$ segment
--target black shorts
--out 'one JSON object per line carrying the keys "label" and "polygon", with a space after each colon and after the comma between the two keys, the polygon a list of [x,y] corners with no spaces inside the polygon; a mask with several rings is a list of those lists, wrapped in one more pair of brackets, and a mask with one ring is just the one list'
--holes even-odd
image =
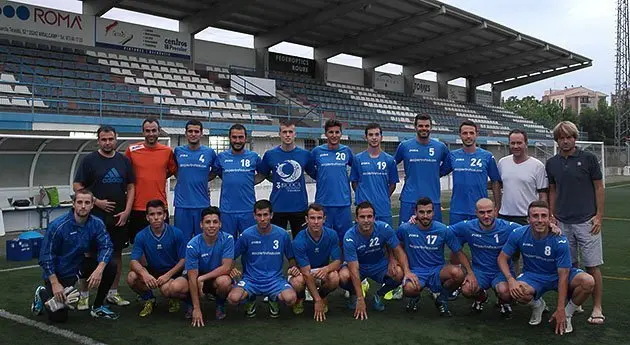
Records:
{"label": "black shorts", "polygon": [[305,225],[305,221],[306,211],[299,212],[274,212],[271,223],[284,229],[287,229],[287,225],[290,225],[293,238],[295,238],[301,229],[303,229]]}
{"label": "black shorts", "polygon": [[515,216],[503,215],[499,214],[499,218],[522,225],[528,225],[528,217],[526,216]]}
{"label": "black shorts", "polygon": [[[142,211],[132,210],[129,217],[127,225],[128,231],[128,241],[133,244],[136,234],[148,226],[150,225],[146,218],[146,211]],[[169,217],[167,212],[165,223],[169,223]]]}
{"label": "black shorts", "polygon": [[114,249],[114,253],[121,253],[126,246],[129,239],[128,228],[127,224],[121,227],[116,226],[117,219],[112,214],[106,213],[108,214],[94,214],[97,216],[104,222],[107,231],[113,244]]}

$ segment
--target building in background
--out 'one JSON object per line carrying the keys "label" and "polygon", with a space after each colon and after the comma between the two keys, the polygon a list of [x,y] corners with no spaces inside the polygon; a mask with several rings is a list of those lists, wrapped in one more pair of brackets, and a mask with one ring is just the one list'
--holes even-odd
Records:
{"label": "building in background", "polygon": [[577,87],[566,88],[562,90],[554,90],[550,89],[545,91],[541,101],[546,102],[552,102],[556,101],[560,103],[564,109],[568,108],[580,115],[582,108],[589,108],[597,110],[598,104],[601,99],[605,100],[608,96],[601,92],[588,89],[581,86]]}

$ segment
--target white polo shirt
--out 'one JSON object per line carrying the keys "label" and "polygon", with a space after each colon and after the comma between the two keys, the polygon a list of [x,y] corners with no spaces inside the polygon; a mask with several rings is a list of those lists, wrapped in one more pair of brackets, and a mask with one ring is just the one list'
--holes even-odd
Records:
{"label": "white polo shirt", "polygon": [[545,167],[543,163],[534,157],[530,157],[525,161],[518,164],[514,162],[513,154],[499,159],[498,166],[503,185],[503,193],[501,205],[500,214],[510,216],[526,216],[528,207],[531,202],[539,199],[538,192],[548,188],[548,182]]}

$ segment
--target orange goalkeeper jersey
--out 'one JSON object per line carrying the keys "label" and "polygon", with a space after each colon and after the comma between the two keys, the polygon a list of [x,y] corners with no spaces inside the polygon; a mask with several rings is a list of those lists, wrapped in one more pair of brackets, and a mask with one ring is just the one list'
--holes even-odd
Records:
{"label": "orange goalkeeper jersey", "polygon": [[154,199],[158,199],[163,201],[167,206],[166,179],[170,176],[176,174],[176,165],[171,147],[158,143],[153,147],[149,147],[144,142],[140,142],[130,145],[124,154],[130,159],[136,179],[135,188],[135,194],[133,206],[133,210],[140,211],[145,211],[147,202]]}

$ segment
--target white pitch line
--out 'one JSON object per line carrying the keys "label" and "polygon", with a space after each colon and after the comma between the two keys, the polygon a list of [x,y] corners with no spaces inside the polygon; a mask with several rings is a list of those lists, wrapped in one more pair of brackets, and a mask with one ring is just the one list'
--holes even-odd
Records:
{"label": "white pitch line", "polygon": [[0,309],[0,317],[22,324],[28,326],[36,328],[46,332],[60,336],[68,339],[80,344],[87,345],[107,345],[86,336],[81,335],[68,330],[61,329],[51,325],[44,324],[44,323],[32,320],[20,315],[13,314],[3,309]]}
{"label": "white pitch line", "polygon": [[[29,265],[27,266],[23,266],[11,268],[4,269],[0,269],[0,273],[7,272],[17,271],[35,268],[41,267],[38,265]],[[122,253],[122,256],[126,256],[130,255],[129,251],[124,253]]]}

